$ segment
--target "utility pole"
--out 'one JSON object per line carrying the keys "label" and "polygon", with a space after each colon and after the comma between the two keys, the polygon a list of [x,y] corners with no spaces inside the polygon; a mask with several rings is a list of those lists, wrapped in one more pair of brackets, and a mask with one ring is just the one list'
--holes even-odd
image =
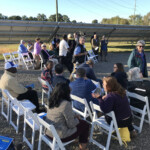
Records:
{"label": "utility pole", "polygon": [[135,0],[134,13],[133,23],[135,26],[135,18],[136,6],[136,0]]}
{"label": "utility pole", "polygon": [[56,0],[56,22],[58,22],[58,0]]}

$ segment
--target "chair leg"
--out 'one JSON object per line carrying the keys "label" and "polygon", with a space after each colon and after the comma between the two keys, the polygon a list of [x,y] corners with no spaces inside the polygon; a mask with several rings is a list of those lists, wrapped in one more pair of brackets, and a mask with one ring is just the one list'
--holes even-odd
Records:
{"label": "chair leg", "polygon": [[113,126],[113,122],[111,122],[110,128],[107,141],[106,148],[106,150],[109,150],[110,143],[112,131]]}
{"label": "chair leg", "polygon": [[24,119],[24,123],[23,136],[23,143],[25,141],[26,133],[26,123]]}
{"label": "chair leg", "polygon": [[44,93],[42,89],[42,105],[44,105]]}
{"label": "chair leg", "polygon": [[140,123],[139,132],[140,133],[141,133],[144,121],[144,119],[146,112],[146,106],[144,106],[144,107],[141,119]]}
{"label": "chair leg", "polygon": [[95,123],[92,123],[92,125],[90,135],[90,140],[88,141],[92,142],[93,140],[93,134]]}
{"label": "chair leg", "polygon": [[17,126],[16,130],[17,128],[16,132],[18,135],[19,127],[19,123],[20,117],[21,116],[17,115]]}
{"label": "chair leg", "polygon": [[35,129],[33,129],[32,134],[32,143],[31,141],[32,145],[32,150],[34,149],[34,145],[35,133]]}

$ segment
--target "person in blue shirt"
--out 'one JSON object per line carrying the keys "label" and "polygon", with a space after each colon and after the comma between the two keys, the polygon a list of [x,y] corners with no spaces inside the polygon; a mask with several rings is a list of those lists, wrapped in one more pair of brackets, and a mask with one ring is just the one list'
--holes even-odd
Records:
{"label": "person in blue shirt", "polygon": [[[78,78],[74,81],[70,83],[71,93],[72,94],[81,98],[85,98],[87,101],[89,105],[90,100],[91,101],[96,104],[99,104],[98,100],[92,97],[92,91],[96,89],[96,85],[89,79],[86,78],[86,73],[85,69],[81,68],[78,68],[76,72],[76,77]],[[75,108],[81,111],[84,111],[84,105],[79,102],[75,101],[73,101],[73,104]]]}
{"label": "person in blue shirt", "polygon": [[20,44],[18,48],[18,52],[23,53],[28,53],[28,51],[24,44],[26,43],[24,42],[26,41],[22,40],[21,39]]}

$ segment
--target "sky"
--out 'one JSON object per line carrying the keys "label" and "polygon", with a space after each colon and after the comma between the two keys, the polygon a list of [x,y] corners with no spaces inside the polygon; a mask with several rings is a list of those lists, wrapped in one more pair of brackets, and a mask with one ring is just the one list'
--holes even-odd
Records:
{"label": "sky", "polygon": [[[96,19],[100,22],[103,18],[110,18],[116,16],[118,16],[124,18],[128,18],[129,16],[134,14],[134,10],[135,0],[58,0],[58,12],[62,14],[63,15],[68,15],[68,16],[71,20],[75,20],[78,22],[92,23],[92,20]],[[54,0],[0,0],[0,13],[7,16],[17,15],[21,16],[25,15],[29,17],[30,16],[36,17],[38,13],[43,13],[48,17],[51,15],[56,13],[56,1]],[[150,0],[136,0],[136,14],[145,15],[149,12],[150,12],[149,5],[150,7]]]}

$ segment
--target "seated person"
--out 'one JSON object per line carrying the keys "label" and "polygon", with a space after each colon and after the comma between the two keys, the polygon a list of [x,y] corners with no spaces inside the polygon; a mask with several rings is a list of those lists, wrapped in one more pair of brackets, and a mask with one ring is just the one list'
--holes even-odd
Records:
{"label": "seated person", "polygon": [[63,65],[59,64],[58,63],[55,67],[55,76],[53,78],[53,82],[52,83],[53,87],[55,87],[57,83],[63,82],[64,83],[68,83],[69,85],[70,81],[63,76]]}
{"label": "seated person", "polygon": [[[46,62],[46,67],[42,73],[41,74],[41,80],[42,78],[45,82],[46,81],[52,86],[53,75],[52,71],[53,67],[53,61],[49,60]],[[44,85],[43,84],[43,88],[46,90],[48,90],[48,87]]]}
{"label": "seated person", "polygon": [[114,71],[111,75],[111,76],[116,78],[119,84],[125,89],[127,89],[128,80],[127,79],[127,75],[125,71],[124,70],[123,64],[121,63],[118,63],[114,64]]}
{"label": "seated person", "polygon": [[[100,94],[96,93],[92,93],[93,97],[98,99],[100,107],[103,112],[104,113],[108,113],[112,111],[114,111],[117,123],[119,128],[128,127],[128,128],[130,132],[131,137],[132,137],[136,136],[136,132],[133,126],[132,125],[132,116],[131,111],[128,100],[126,94],[126,93],[123,87],[119,84],[118,84],[117,80],[113,77],[106,77],[103,79],[103,83],[104,91],[108,93],[108,94],[102,97]],[[110,124],[111,120],[111,118],[107,116],[105,118],[108,124]]]}
{"label": "seated person", "polygon": [[46,44],[42,44],[41,48],[42,48],[40,53],[43,60],[43,64],[46,64],[47,61],[51,59],[53,62],[55,67],[56,64],[58,64],[58,60],[53,58],[51,55],[50,57],[50,55],[46,49]]}
{"label": "seated person", "polygon": [[102,87],[102,80],[96,78],[96,76],[93,70],[93,68],[94,64],[92,60],[87,60],[89,61],[85,61],[87,62],[82,64],[78,67],[80,68],[84,68],[86,71],[86,77],[90,79],[95,81],[100,82],[100,83]]}
{"label": "seated person", "polygon": [[27,45],[28,53],[31,59],[33,60],[33,55],[34,47],[33,43],[29,40]]}
{"label": "seated person", "polygon": [[[37,92],[36,91],[31,89],[32,88],[26,88],[18,82],[17,77],[17,68],[16,68],[17,66],[12,63],[14,62],[6,62],[5,65],[5,71],[1,78],[0,83],[0,87],[3,91],[5,89],[9,91],[11,95],[15,98],[17,98],[17,100],[22,100],[27,99],[31,101],[36,107],[36,112],[42,112],[39,109],[39,105]],[[6,97],[5,93],[4,96],[5,97]]]}
{"label": "seated person", "polygon": [[[58,134],[62,141],[62,142],[66,142],[70,141],[79,137],[79,146],[80,150],[87,150],[88,137],[89,133],[89,125],[86,121],[79,119],[79,117],[73,112],[72,107],[70,96],[70,89],[68,84],[64,83],[58,83],[55,87],[51,94],[51,96],[49,100],[49,107],[47,110],[46,122],[54,125]],[[47,129],[46,132],[45,130],[46,134],[51,140],[53,136],[52,135]]]}
{"label": "seated person", "polygon": [[[128,82],[128,86],[127,89],[129,92],[133,92],[143,96],[148,96],[149,105],[150,107],[150,81],[141,79],[143,78],[142,72],[141,74],[140,69],[141,68],[136,67],[131,69],[130,69],[128,73],[128,78],[130,82]],[[131,105],[140,109],[144,109],[143,108],[145,104],[145,103],[134,98],[130,98],[130,105]],[[140,90],[136,90],[136,88],[143,89],[146,91]]]}
{"label": "seated person", "polygon": [[[72,94],[77,96],[81,98],[86,98],[87,102],[90,103],[88,102],[93,101],[93,103],[99,104],[97,99],[93,98],[91,94],[93,90],[97,89],[96,88],[95,84],[89,79],[86,78],[86,73],[85,69],[81,68],[78,68],[76,72],[76,77],[78,78],[74,81],[70,83],[71,93]],[[78,109],[79,110],[84,111],[84,105],[78,102],[74,101],[73,102],[74,107]]]}
{"label": "seated person", "polygon": [[26,43],[24,42],[26,41],[22,40],[21,39],[20,44],[18,48],[18,52],[23,53],[28,53],[28,51],[24,44]]}
{"label": "seated person", "polygon": [[54,47],[52,43],[51,42],[49,46],[50,50],[48,52],[50,56],[55,55]]}

